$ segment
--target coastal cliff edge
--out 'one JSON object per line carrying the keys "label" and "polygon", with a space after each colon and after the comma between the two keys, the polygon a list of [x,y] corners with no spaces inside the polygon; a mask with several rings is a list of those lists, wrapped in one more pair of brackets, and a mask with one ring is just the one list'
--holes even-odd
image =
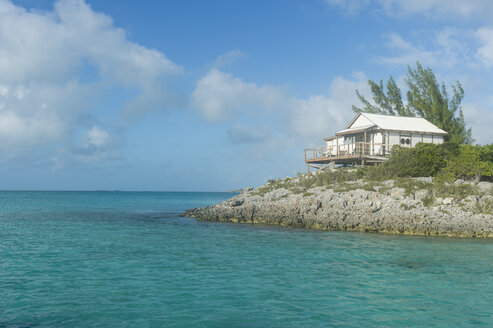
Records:
{"label": "coastal cliff edge", "polygon": [[272,181],[256,189],[248,188],[232,198],[214,206],[186,210],[185,215],[199,220],[257,224],[281,225],[287,227],[308,228],[324,230],[340,230],[399,234],[468,237],[493,237],[493,183],[485,182],[474,184],[462,181],[440,187],[444,198],[438,197],[431,178],[413,178],[397,180],[388,180],[377,183],[360,180],[334,184],[330,186],[314,186],[302,189],[290,188],[296,178],[292,178],[291,182],[283,184]]}

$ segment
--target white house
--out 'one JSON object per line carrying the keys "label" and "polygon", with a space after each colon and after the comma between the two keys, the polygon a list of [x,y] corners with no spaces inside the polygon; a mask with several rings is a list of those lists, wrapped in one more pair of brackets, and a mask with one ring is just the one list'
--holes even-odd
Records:
{"label": "white house", "polygon": [[336,132],[334,136],[325,138],[326,146],[318,149],[305,149],[305,161],[309,167],[311,166],[318,167],[312,164],[360,164],[380,162],[386,159],[391,149],[395,145],[399,145],[403,147],[413,147],[420,142],[440,144],[444,142],[444,138],[447,133],[425,119],[416,117],[406,117],[376,114],[366,113],[358,113],[345,129]]}

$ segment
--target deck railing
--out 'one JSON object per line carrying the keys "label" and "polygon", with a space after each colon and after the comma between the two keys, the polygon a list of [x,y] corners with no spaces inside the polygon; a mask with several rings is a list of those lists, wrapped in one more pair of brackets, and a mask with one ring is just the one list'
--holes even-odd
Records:
{"label": "deck railing", "polygon": [[328,146],[317,148],[309,148],[305,149],[305,162],[315,161],[334,160],[344,158],[378,157],[387,157],[390,153],[390,148],[389,144],[377,143],[355,142],[357,143],[344,144],[336,146]]}

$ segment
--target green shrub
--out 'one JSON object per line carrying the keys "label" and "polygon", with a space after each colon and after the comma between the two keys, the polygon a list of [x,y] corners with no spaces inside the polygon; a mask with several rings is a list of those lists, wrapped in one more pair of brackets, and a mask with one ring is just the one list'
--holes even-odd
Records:
{"label": "green shrub", "polygon": [[414,160],[414,148],[406,148],[395,145],[392,149],[390,158],[388,164],[390,172],[393,176],[400,177],[410,177],[415,176],[414,171],[415,169],[413,164]]}
{"label": "green shrub", "polygon": [[418,143],[415,148],[406,148],[395,145],[392,149],[390,157],[388,161],[376,166],[360,169],[359,172],[367,181],[378,181],[400,177],[436,177],[436,181],[441,182],[451,182],[461,178],[461,179],[478,181],[482,179],[493,179],[493,144],[485,146],[459,145],[449,142],[442,144]]}
{"label": "green shrub", "polygon": [[427,143],[418,143],[412,151],[413,158],[411,162],[412,170],[412,176],[417,177],[427,177],[436,175],[442,168],[446,166],[445,159],[450,155],[445,146],[435,144]]}
{"label": "green shrub", "polygon": [[384,171],[388,177],[426,177],[435,176],[440,170],[446,166],[446,160],[454,158],[458,153],[459,145],[452,143],[439,144],[423,143],[419,143],[413,148],[406,148],[398,146],[394,146],[392,149],[390,159],[380,170]]}
{"label": "green shrub", "polygon": [[449,183],[450,184],[454,182],[455,182],[456,179],[455,174],[449,171],[443,170],[442,170],[436,174],[433,178],[434,183],[435,182],[441,184]]}
{"label": "green shrub", "polygon": [[[432,190],[430,197],[440,197],[440,188],[450,190],[449,194],[467,194],[468,190],[460,191],[460,187],[453,186],[453,182],[459,178],[467,180],[493,179],[493,144],[485,146],[458,145],[448,142],[443,144],[418,143],[415,148],[406,148],[398,146],[393,146],[389,160],[378,165],[361,168],[357,170],[340,168],[336,170],[325,169],[312,174],[297,173],[297,178],[289,178],[276,180],[270,179],[267,184],[251,194],[262,196],[271,191],[277,189],[284,188],[294,193],[302,193],[314,187],[325,187],[330,189],[347,190],[358,188],[372,190],[376,187],[372,184],[347,185],[346,182],[362,179],[368,182],[375,182],[392,179],[396,180],[396,184],[405,189],[407,194],[413,192],[416,188]],[[433,184],[415,181],[411,183],[404,179],[400,179],[410,177],[433,177]]]}
{"label": "green shrub", "polygon": [[492,149],[491,145],[482,147],[483,146],[461,145],[457,156],[446,160],[447,165],[442,170],[439,174],[455,179],[472,180],[476,182],[480,181],[482,177],[493,177],[493,162],[489,159],[492,155]]}
{"label": "green shrub", "polygon": [[483,147],[483,159],[484,161],[493,162],[493,144],[488,145],[484,146]]}
{"label": "green shrub", "polygon": [[389,166],[388,162],[381,163],[383,164],[372,166],[368,166],[359,170],[361,173],[364,179],[368,181],[381,181],[391,179],[394,177],[393,171],[391,167]]}

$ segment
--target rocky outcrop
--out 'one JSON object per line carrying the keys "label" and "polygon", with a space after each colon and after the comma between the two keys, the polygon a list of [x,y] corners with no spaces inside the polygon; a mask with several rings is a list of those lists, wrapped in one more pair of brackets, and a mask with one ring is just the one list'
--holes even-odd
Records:
{"label": "rocky outcrop", "polygon": [[478,188],[478,194],[470,195],[461,199],[450,197],[433,199],[431,205],[428,190],[416,190],[411,193],[394,185],[394,181],[388,180],[381,185],[370,188],[366,186],[360,189],[356,186],[347,191],[334,191],[338,188],[328,189],[324,187],[317,187],[306,190],[302,193],[295,193],[284,188],[273,189],[262,193],[257,192],[261,188],[245,191],[232,198],[214,206],[187,210],[185,215],[206,221],[222,221],[226,222],[272,224],[290,227],[298,227],[328,230],[343,230],[418,235],[473,237],[493,237],[493,215],[480,213],[481,206],[490,206],[493,202],[493,184],[484,182]]}

